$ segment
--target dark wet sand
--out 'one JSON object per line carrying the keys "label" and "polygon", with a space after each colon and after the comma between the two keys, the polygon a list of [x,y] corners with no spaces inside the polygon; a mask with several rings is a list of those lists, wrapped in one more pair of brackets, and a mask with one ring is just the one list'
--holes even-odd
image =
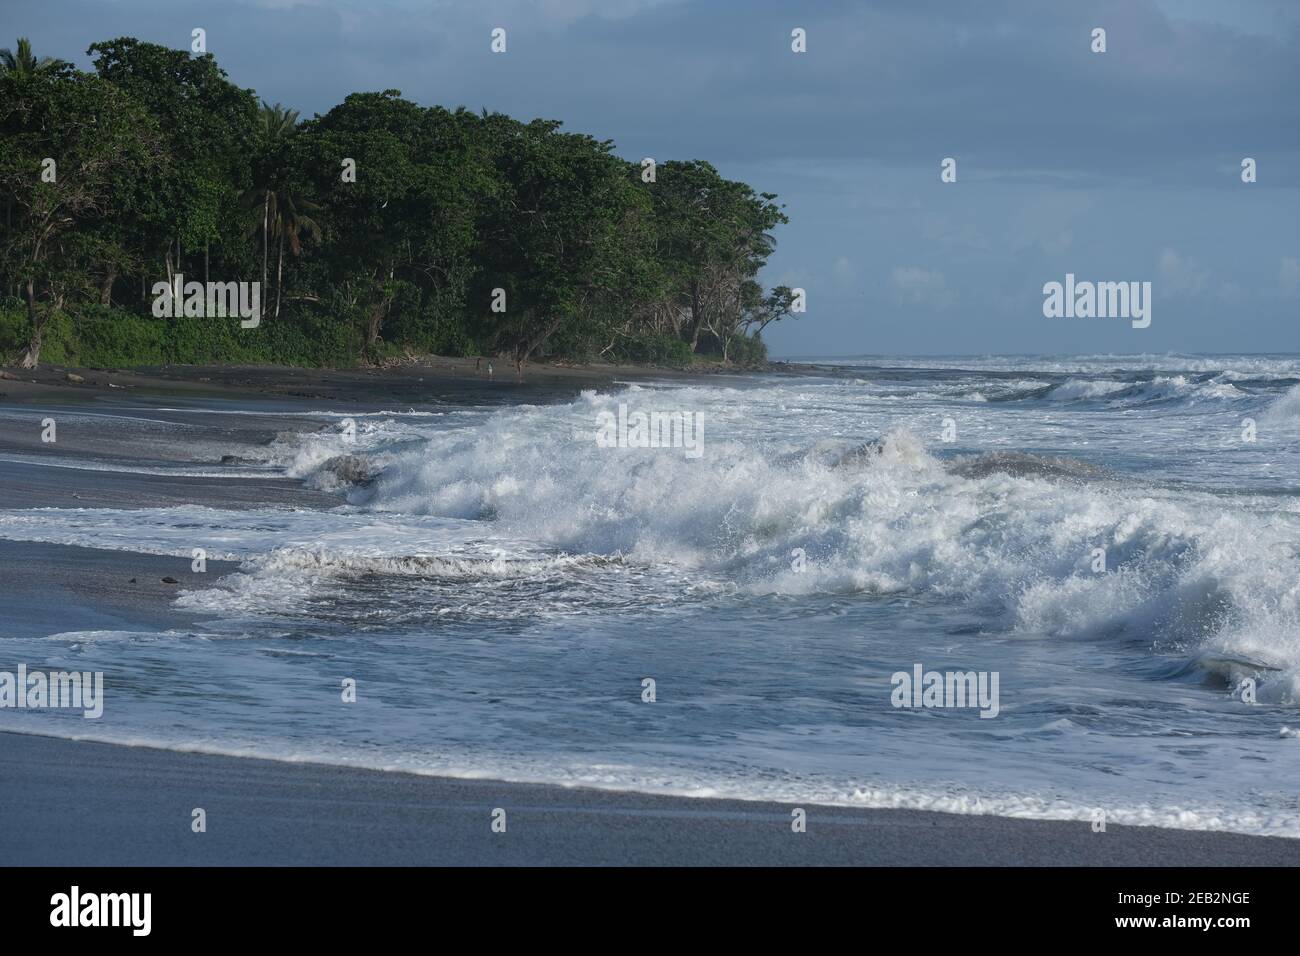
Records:
{"label": "dark wet sand", "polygon": [[[233,562],[208,560],[205,574],[194,574],[189,558],[92,549],[65,545],[0,540],[0,593],[4,594],[0,641],[0,655],[4,654],[4,637],[39,637],[62,632],[101,630],[162,630],[193,627],[198,616],[173,607],[173,601],[181,589],[192,590],[214,582],[238,566]],[[0,656],[0,670],[13,670],[16,663]]]}
{"label": "dark wet sand", "polygon": [[[791,805],[625,793],[438,777],[178,752],[0,733],[0,840],[8,865],[847,865],[1235,866],[1300,864],[1300,841],[1228,834],[1114,826],[1095,834],[1087,822],[1034,821],[913,811],[807,807],[807,832],[791,832]],[[206,810],[206,833],[191,832],[192,810]],[[492,813],[505,809],[506,833],[492,833]]]}
{"label": "dark wet sand", "polygon": [[[496,361],[491,375],[472,358],[426,357],[417,362],[380,368],[308,369],[278,366],[169,366],[120,370],[85,370],[50,366],[35,370],[0,369],[0,403],[128,401],[162,394],[181,401],[253,399],[326,402],[392,408],[392,403],[447,404],[451,405],[537,403],[570,399],[583,389],[608,388],[620,382],[651,381],[694,381],[747,374],[745,370],[704,365],[690,370],[598,364],[580,365],[531,364],[518,376],[512,366]],[[797,375],[814,374],[814,366],[772,363],[766,371]],[[69,382],[69,371],[82,381]]]}

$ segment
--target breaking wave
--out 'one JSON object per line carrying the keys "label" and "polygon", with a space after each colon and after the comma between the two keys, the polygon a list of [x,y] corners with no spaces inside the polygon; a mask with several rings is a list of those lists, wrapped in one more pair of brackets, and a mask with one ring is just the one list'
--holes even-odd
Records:
{"label": "breaking wave", "polygon": [[[1269,699],[1290,704],[1300,699],[1300,514],[1271,499],[1151,490],[1077,459],[1002,451],[941,462],[911,431],[895,430],[876,443],[828,455],[824,447],[781,452],[725,434],[710,440],[708,454],[698,461],[679,454],[608,448],[571,439],[589,413],[614,399],[588,395],[570,408],[515,409],[496,414],[477,429],[443,431],[393,452],[372,487],[350,492],[352,503],[373,513],[419,515],[490,523],[502,533],[571,555],[614,556],[644,565],[669,566],[732,582],[749,593],[905,595],[960,601],[980,610],[990,630],[1051,637],[1133,640],[1192,659],[1210,649],[1237,661],[1256,662]],[[1143,386],[1149,396],[1190,387],[1178,379]],[[1241,675],[1205,669],[1226,681]]]}
{"label": "breaking wave", "polygon": [[1212,379],[1199,381],[1179,375],[1175,376],[1158,376],[1146,381],[1120,381],[1108,379],[1071,379],[1050,388],[1036,391],[1030,397],[1041,397],[1054,402],[1097,401],[1120,402],[1135,404],[1178,401],[1193,402],[1208,400],[1228,401],[1247,397],[1247,393],[1240,390],[1231,382]]}

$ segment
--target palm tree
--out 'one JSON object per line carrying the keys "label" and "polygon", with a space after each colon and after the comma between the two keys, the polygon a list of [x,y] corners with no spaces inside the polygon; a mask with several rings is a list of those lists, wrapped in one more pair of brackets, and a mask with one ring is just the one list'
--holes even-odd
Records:
{"label": "palm tree", "polygon": [[[255,174],[255,183],[242,197],[246,207],[251,208],[260,202],[262,206],[263,267],[262,272],[262,289],[266,290],[270,231],[273,218],[278,219],[279,198],[277,192],[279,173],[277,166],[281,147],[296,130],[299,111],[288,109],[277,103],[272,106],[263,100],[256,134],[260,158]],[[257,229],[255,224],[249,232],[255,236]]]}
{"label": "palm tree", "polygon": [[43,74],[55,73],[72,65],[66,61],[46,56],[38,60],[32,52],[31,44],[29,38],[19,38],[17,42],[17,52],[12,51],[8,48],[0,49],[0,76],[31,77]]}
{"label": "palm tree", "polygon": [[279,243],[277,274],[276,303],[274,317],[278,318],[280,308],[285,242],[288,238],[291,254],[296,258],[301,254],[301,238],[319,238],[321,229],[309,213],[318,213],[321,207],[294,192],[291,188],[283,187],[274,193],[274,213],[272,217],[272,232],[277,235]]}

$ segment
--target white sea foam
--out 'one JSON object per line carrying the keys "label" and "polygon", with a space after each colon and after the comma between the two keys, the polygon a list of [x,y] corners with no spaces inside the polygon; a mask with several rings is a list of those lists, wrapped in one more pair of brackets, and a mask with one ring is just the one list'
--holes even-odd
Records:
{"label": "white sea foam", "polygon": [[[245,561],[280,550],[311,552],[336,552],[344,556],[374,558],[431,555],[453,548],[470,538],[496,539],[493,529],[432,516],[394,517],[347,510],[323,511],[276,509],[225,510],[200,506],[180,506],[142,510],[94,508],[62,509],[13,509],[0,511],[0,536],[9,540],[42,542],[118,551],[189,557],[195,547],[202,547],[210,560]],[[500,547],[518,546],[502,538]]]}
{"label": "white sea foam", "polygon": [[925,370],[947,369],[1004,372],[1031,369],[1036,371],[1067,374],[1095,372],[1099,370],[1145,372],[1231,372],[1246,377],[1300,377],[1300,360],[1293,356],[1239,355],[1218,356],[1146,353],[1142,354],[1122,354],[1018,356],[997,355],[977,356],[872,356],[804,357],[797,360],[819,364],[852,368],[873,367]]}
{"label": "white sea foam", "polygon": [[[575,554],[626,555],[636,562],[682,566],[733,579],[754,593],[914,592],[981,604],[993,625],[1046,636],[1133,636],[1248,655],[1283,669],[1285,680],[1271,679],[1269,694],[1292,703],[1300,651],[1297,639],[1300,517],[1269,499],[1136,490],[1128,486],[1070,483],[996,472],[975,479],[952,474],[908,431],[892,432],[868,461],[836,467],[812,456],[779,459],[746,442],[717,439],[702,460],[602,449],[569,440],[571,409],[503,410],[476,429],[441,432],[394,454],[374,490],[356,497],[377,511],[472,520],[490,517],[503,533]],[[1106,550],[1107,574],[1092,571],[1093,551]],[[796,548],[808,555],[806,567],[796,571],[789,556]],[[580,404],[597,409],[610,398],[587,394]]]}
{"label": "white sea foam", "polygon": [[1194,382],[1180,375],[1177,376],[1158,376],[1146,381],[1128,382],[1105,379],[1085,380],[1069,380],[1051,389],[1048,397],[1055,401],[1067,401],[1109,399],[1121,399],[1135,403],[1176,400],[1230,400],[1243,398],[1247,395],[1229,382]]}
{"label": "white sea foam", "polygon": [[1268,407],[1263,416],[1264,420],[1272,424],[1281,424],[1293,426],[1300,425],[1300,384],[1292,388],[1276,400]]}
{"label": "white sea foam", "polygon": [[1129,388],[1131,384],[1110,380],[1070,380],[1051,389],[1050,396],[1053,400],[1066,401],[1084,399],[1093,399],[1106,396]]}
{"label": "white sea foam", "polygon": [[[331,457],[364,449],[382,472],[372,488],[352,491],[353,507],[330,512],[180,508],[122,512],[107,509],[0,511],[0,536],[180,556],[203,546],[211,557],[245,561],[269,594],[275,577],[359,573],[472,578],[569,567],[595,556],[681,570],[757,594],[914,594],[978,606],[990,629],[1051,637],[1140,638],[1195,654],[1206,649],[1256,659],[1276,670],[1263,675],[1265,700],[1296,703],[1300,670],[1300,568],[1294,543],[1300,536],[1300,514],[1276,498],[1175,492],[1110,483],[1044,478],[1010,467],[963,474],[947,467],[907,428],[891,431],[870,456],[841,460],[787,443],[777,455],[746,431],[745,394],[737,389],[692,389],[637,392],[645,407],[704,407],[714,436],[701,460],[634,449],[605,449],[579,439],[596,412],[628,398],[587,393],[570,406],[506,408],[462,425],[429,430],[386,420],[362,422],[352,443],[332,429],[289,437],[275,446],[289,473],[309,478]],[[475,551],[468,542],[489,537],[501,556]],[[1105,549],[1106,573],[1093,572],[1094,549]],[[791,558],[797,550],[807,557],[799,568]]]}

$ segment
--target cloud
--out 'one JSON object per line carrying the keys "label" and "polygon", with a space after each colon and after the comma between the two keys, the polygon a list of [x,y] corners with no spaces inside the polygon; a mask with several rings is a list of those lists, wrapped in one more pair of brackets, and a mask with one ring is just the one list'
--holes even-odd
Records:
{"label": "cloud", "polygon": [[[546,18],[563,22],[570,22],[588,16],[597,16],[609,19],[624,19],[635,15],[648,8],[652,8],[678,0],[541,0],[535,4]],[[516,4],[516,6],[528,6],[533,4]]]}
{"label": "cloud", "polygon": [[1172,249],[1166,248],[1161,254],[1158,265],[1161,284],[1161,291],[1167,294],[1181,296],[1195,296],[1205,291],[1210,275],[1208,270],[1202,269],[1195,260],[1181,256]]}
{"label": "cloud", "polygon": [[953,303],[954,297],[947,287],[946,279],[942,273],[917,266],[897,266],[892,269],[890,282],[897,300],[901,304],[923,305],[935,308],[946,308]]}
{"label": "cloud", "polygon": [[1280,287],[1283,295],[1290,296],[1295,295],[1300,286],[1300,260],[1294,257],[1283,257],[1281,261],[1278,278]]}

